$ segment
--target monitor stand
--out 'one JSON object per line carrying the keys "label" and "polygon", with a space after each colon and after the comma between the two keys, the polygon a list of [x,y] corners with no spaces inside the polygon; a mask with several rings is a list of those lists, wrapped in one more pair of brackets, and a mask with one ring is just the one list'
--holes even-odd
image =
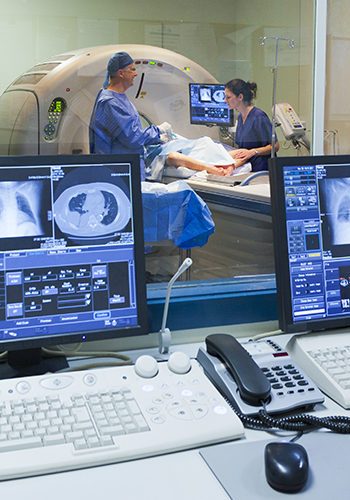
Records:
{"label": "monitor stand", "polygon": [[8,351],[6,362],[0,364],[0,379],[20,377],[45,374],[46,373],[52,373],[68,367],[68,363],[65,356],[45,357],[43,355],[42,348],[33,348],[31,349]]}

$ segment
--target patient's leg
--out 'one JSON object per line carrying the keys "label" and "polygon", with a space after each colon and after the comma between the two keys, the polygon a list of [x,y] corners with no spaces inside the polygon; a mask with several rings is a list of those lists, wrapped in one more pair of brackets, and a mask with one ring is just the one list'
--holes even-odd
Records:
{"label": "patient's leg", "polygon": [[179,167],[180,166],[184,166],[190,169],[198,171],[202,171],[204,170],[211,174],[223,176],[231,174],[233,170],[234,166],[221,167],[217,167],[200,161],[178,152],[172,152],[168,154],[166,161],[168,165]]}

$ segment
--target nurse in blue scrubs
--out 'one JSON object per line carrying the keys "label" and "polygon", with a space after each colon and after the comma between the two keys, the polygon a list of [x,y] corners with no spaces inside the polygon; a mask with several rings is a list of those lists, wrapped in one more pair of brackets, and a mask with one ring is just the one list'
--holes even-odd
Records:
{"label": "nurse in blue scrubs", "polygon": [[[271,155],[272,145],[272,124],[269,118],[265,112],[259,108],[254,106],[253,101],[256,96],[257,86],[255,82],[249,82],[239,79],[235,79],[228,82],[225,86],[225,91],[226,101],[229,107],[239,112],[235,140],[238,149],[231,151],[230,155],[241,164],[251,162],[253,172],[268,170],[268,159]],[[276,142],[275,149],[277,152],[280,146]]]}
{"label": "nurse in blue scrubs", "polygon": [[158,127],[154,125],[143,128],[137,110],[125,93],[132,85],[137,73],[132,57],[127,52],[117,52],[110,59],[107,66],[107,73],[103,88],[97,96],[90,122],[90,152],[102,154],[127,154],[134,153],[141,155],[141,177],[144,181],[144,163],[143,158],[145,145],[158,144],[167,140],[166,130],[162,130],[162,125]]}

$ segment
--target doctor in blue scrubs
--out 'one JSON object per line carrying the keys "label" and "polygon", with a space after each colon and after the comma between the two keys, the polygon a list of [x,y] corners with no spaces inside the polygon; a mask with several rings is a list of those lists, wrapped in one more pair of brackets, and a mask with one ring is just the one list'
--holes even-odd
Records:
{"label": "doctor in blue scrubs", "polygon": [[144,181],[144,147],[151,144],[158,144],[167,140],[166,130],[170,125],[165,123],[159,127],[153,125],[143,128],[137,110],[125,93],[132,85],[137,73],[132,57],[127,52],[117,52],[110,59],[107,66],[107,73],[103,88],[97,96],[90,122],[90,152],[102,154],[127,154],[134,153],[141,155],[141,177]]}
{"label": "doctor in blue scrubs", "polygon": [[[235,140],[238,149],[231,151],[230,154],[237,162],[237,166],[247,162],[251,163],[253,172],[268,170],[268,159],[271,155],[272,145],[272,124],[269,118],[265,112],[259,108],[254,106],[253,101],[256,96],[257,86],[255,82],[249,82],[239,79],[234,79],[225,84],[225,93],[226,101],[229,107],[239,112]],[[279,146],[277,142],[274,149],[278,152]]]}

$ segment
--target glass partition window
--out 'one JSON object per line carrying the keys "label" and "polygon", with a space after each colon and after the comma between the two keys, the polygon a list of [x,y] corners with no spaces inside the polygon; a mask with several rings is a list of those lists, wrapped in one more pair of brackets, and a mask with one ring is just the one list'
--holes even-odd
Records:
{"label": "glass partition window", "polygon": [[[0,31],[2,70],[0,76],[0,92],[4,92],[16,80],[24,85],[32,85],[35,71],[42,76],[47,71],[55,72],[55,55],[73,52],[81,48],[108,45],[131,44],[149,45],[163,48],[184,56],[200,66],[211,75],[213,81],[224,83],[236,77],[255,82],[258,88],[256,104],[271,117],[273,89],[273,67],[276,71],[276,36],[294,40],[294,48],[290,48],[287,42],[281,41],[279,48],[276,94],[276,101],[292,105],[311,140],[312,132],[312,109],[314,0],[218,0],[215,4],[208,0],[180,0],[176,2],[165,1],[160,5],[158,0],[149,0],[145,9],[145,2],[120,0],[77,0],[73,2],[62,0],[58,11],[57,5],[40,0],[30,2],[10,3],[3,7],[0,23]],[[217,229],[206,246],[193,248],[194,264],[191,270],[193,280],[273,273],[273,262],[271,220],[269,209],[269,199],[232,203],[232,195],[225,192],[225,197],[205,194],[202,189],[199,193],[209,205]],[[179,250],[173,245],[148,247],[146,259],[150,280],[166,280],[178,266]],[[286,139],[277,126],[277,133],[280,144],[279,155],[285,156],[308,153],[302,146],[297,151],[291,141]],[[337,101],[332,108],[332,118],[326,127],[332,130],[339,127],[339,120],[345,126],[346,108]],[[220,137],[228,145],[234,146],[234,130],[221,130],[211,127],[206,130],[208,135]],[[346,26],[337,38],[332,39],[330,51],[346,50]],[[78,146],[76,152],[83,151],[87,135],[74,130],[68,136],[77,137]],[[38,117],[31,121],[30,137],[37,135],[35,128],[42,125],[42,118]],[[21,135],[21,141],[27,145],[33,142],[23,137],[23,132],[14,115],[10,118],[16,122],[16,133]],[[85,100],[75,102],[74,111],[85,107],[91,89],[86,91]],[[80,85],[88,81],[88,75],[82,71]],[[57,140],[48,127],[47,140]],[[189,113],[184,112],[183,123],[190,123]],[[28,102],[34,100],[34,85],[28,98]],[[4,131],[1,141],[5,143],[9,131]],[[6,102],[6,110],[14,109],[13,104]],[[147,113],[143,113],[144,123],[149,122]],[[203,130],[198,129],[198,135],[203,135]],[[66,64],[63,56],[60,66]],[[264,46],[259,42],[266,37]],[[18,110],[18,116],[26,112]],[[182,104],[187,110],[188,102]]]}

